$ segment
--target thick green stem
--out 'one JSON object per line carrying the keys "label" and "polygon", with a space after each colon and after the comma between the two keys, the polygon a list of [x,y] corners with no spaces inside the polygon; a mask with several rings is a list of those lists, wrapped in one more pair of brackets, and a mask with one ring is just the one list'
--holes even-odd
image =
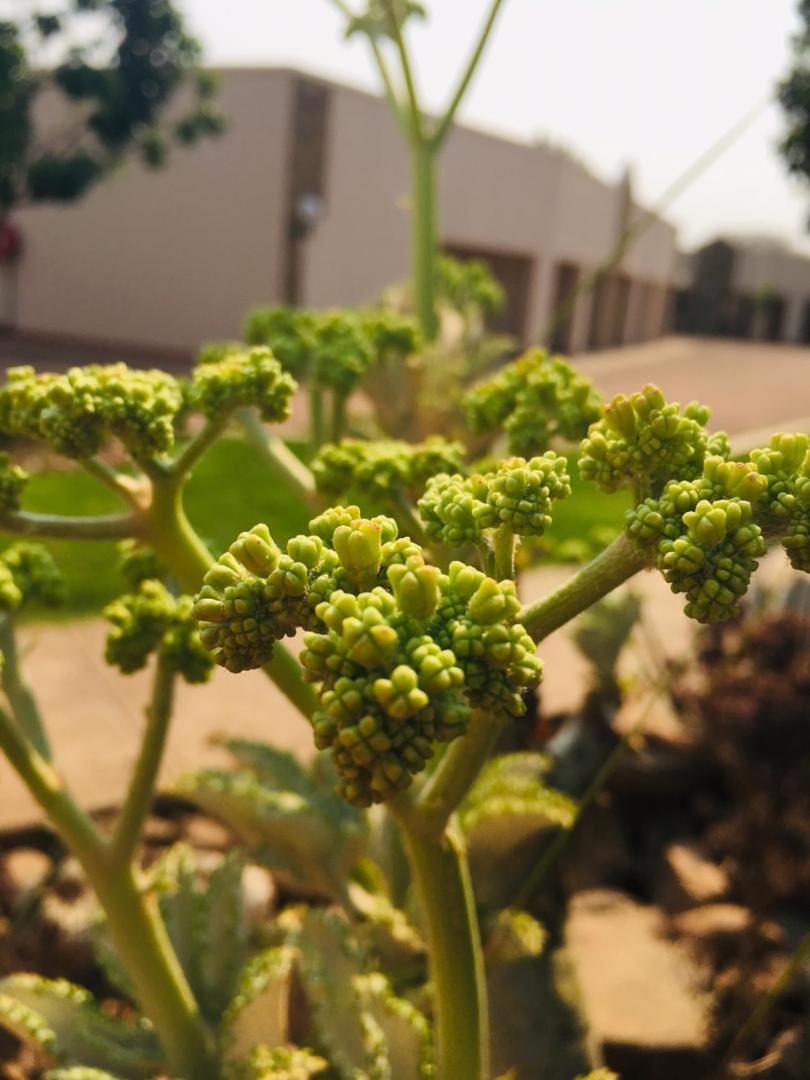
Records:
{"label": "thick green stem", "polygon": [[649,556],[623,533],[590,563],[584,567],[567,583],[550,595],[523,608],[518,617],[537,643],[551,633],[591,606],[634,575],[649,565]]}
{"label": "thick green stem", "polygon": [[74,539],[78,540],[97,539],[122,539],[139,535],[140,525],[137,514],[119,514],[87,516],[36,513],[25,511],[6,511],[0,518],[0,531],[22,536],[29,536],[46,539]]}
{"label": "thick green stem", "polygon": [[193,436],[174,460],[171,467],[172,471],[181,477],[187,476],[196,464],[219,437],[226,426],[230,417],[228,413],[216,419],[207,419],[197,433]]}
{"label": "thick green stem", "polygon": [[137,849],[144,823],[150,810],[157,778],[165,747],[172,713],[176,673],[160,654],[156,666],[151,700],[146,712],[146,726],[138,759],[112,843],[110,857],[114,864],[120,867],[126,866],[132,859]]}
{"label": "thick green stem", "polygon": [[[213,558],[187,519],[182,503],[182,486],[175,477],[169,476],[164,479],[153,478],[153,501],[147,516],[147,540],[177,580],[183,590],[192,594],[199,590],[204,575],[213,563]],[[312,687],[303,680],[300,665],[284,646],[277,642],[272,659],[262,668],[290,701],[307,717],[311,717],[316,707],[316,696]]]}
{"label": "thick green stem", "polygon": [[494,531],[493,538],[493,566],[495,578],[500,581],[506,579],[513,580],[515,575],[514,553],[515,545],[515,535],[507,526],[502,526]]}
{"label": "thick green stem", "polygon": [[316,381],[310,377],[309,388],[310,432],[310,448],[313,455],[319,450],[324,440],[323,391]]}
{"label": "thick green stem", "polygon": [[333,443],[342,440],[345,430],[347,397],[344,393],[334,390],[332,394],[332,410],[330,430],[330,439]]}
{"label": "thick green stem", "polygon": [[439,834],[472,785],[490,754],[506,721],[476,709],[472,714],[467,732],[449,745],[433,774],[421,791],[417,804],[426,830]]}
{"label": "thick green stem", "polygon": [[133,983],[139,1004],[154,1024],[174,1074],[202,1080],[216,1080],[217,1073],[207,1033],[190,989],[172,949],[153,897],[142,895],[133,866],[113,867],[108,858],[109,849],[86,814],[75,804],[55,770],[31,745],[13,720],[0,710],[0,748],[39,804],[58,833],[79,861],[106,914],[113,943]]}
{"label": "thick green stem", "polygon": [[410,142],[412,179],[412,266],[414,299],[417,314],[423,334],[428,341],[434,340],[438,331],[438,322],[436,312],[436,266],[437,250],[436,227],[436,154],[429,144],[413,137]]}
{"label": "thick green stem", "polygon": [[0,652],[3,658],[2,675],[2,688],[6,696],[15,720],[38,753],[47,761],[52,760],[52,751],[38,705],[20,663],[16,638],[16,628],[10,615],[2,615],[0,619]]}
{"label": "thick green stem", "polygon": [[478,921],[463,839],[455,822],[451,819],[445,831],[437,835],[424,830],[421,815],[408,804],[401,802],[391,808],[400,822],[407,853],[427,927],[429,965],[433,991],[437,1045],[437,1075],[443,1080],[489,1080],[489,1040],[486,990]]}

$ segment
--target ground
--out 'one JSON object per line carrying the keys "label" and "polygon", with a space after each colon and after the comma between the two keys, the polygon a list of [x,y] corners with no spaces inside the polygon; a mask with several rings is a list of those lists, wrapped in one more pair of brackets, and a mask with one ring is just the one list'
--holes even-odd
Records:
{"label": "ground", "polygon": [[[606,396],[637,389],[652,380],[670,397],[683,401],[695,399],[714,405],[713,427],[727,429],[740,450],[757,444],[775,430],[810,430],[810,348],[678,338],[669,339],[576,359]],[[145,674],[123,678],[103,663],[103,626],[95,619],[66,624],[29,627],[24,632],[28,669],[47,717],[60,766],[88,810],[113,806],[124,788],[137,746],[149,681]],[[235,677],[219,670],[211,687],[182,688],[163,774],[164,783],[217,755],[209,739],[217,731],[232,731],[305,753],[312,747],[307,726],[260,671]],[[576,656],[564,629],[547,640],[541,650],[546,666],[545,701],[550,709],[565,708],[580,699],[580,682]],[[645,574],[639,581],[656,638],[667,651],[677,651],[690,627],[680,613],[681,601],[670,594],[658,574]],[[37,810],[5,763],[0,765],[0,828],[19,827],[38,819]],[[108,360],[106,354],[90,357],[79,351],[0,342],[0,365],[21,362],[59,366],[88,359]],[[527,600],[544,594],[572,573],[569,568],[555,567],[527,574],[524,589]],[[777,555],[773,570],[780,571],[784,561]]]}

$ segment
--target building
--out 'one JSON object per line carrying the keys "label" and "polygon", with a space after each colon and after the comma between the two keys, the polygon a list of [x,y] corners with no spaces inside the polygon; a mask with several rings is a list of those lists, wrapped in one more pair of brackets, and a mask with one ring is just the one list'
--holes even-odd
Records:
{"label": "building", "polygon": [[718,238],[685,258],[680,270],[681,290],[678,299],[676,323],[682,332],[759,340],[797,342],[810,345],[810,258],[792,251],[781,241],[769,238]]}
{"label": "building", "polygon": [[[223,70],[220,102],[230,120],[227,135],[188,151],[177,151],[165,171],[148,172],[132,161],[77,205],[36,207],[18,213],[26,250],[6,284],[7,324],[19,335],[187,354],[204,341],[238,336],[245,311],[259,303],[292,301],[304,306],[350,305],[372,301],[384,286],[407,276],[409,257],[408,159],[401,137],[383,99],[291,70],[266,68]],[[638,213],[627,178],[612,186],[597,178],[569,154],[550,145],[519,143],[461,126],[452,133],[442,160],[439,197],[442,246],[454,255],[486,259],[507,290],[508,302],[502,325],[524,343],[539,338],[559,302],[584,275],[606,259],[628,222]],[[555,347],[571,352],[649,339],[666,329],[676,251],[674,228],[656,217],[624,260],[554,333]]]}

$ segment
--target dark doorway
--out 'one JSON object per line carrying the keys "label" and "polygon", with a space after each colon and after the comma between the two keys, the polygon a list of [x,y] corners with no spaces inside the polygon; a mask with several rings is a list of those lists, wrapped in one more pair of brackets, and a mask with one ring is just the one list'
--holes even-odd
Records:
{"label": "dark doorway", "polygon": [[571,309],[564,318],[559,318],[571,303],[571,297],[578,284],[580,272],[578,266],[572,263],[565,262],[557,264],[555,271],[555,281],[551,314],[553,329],[550,345],[552,351],[556,353],[570,354],[572,347],[571,337],[575,306],[571,304]]}

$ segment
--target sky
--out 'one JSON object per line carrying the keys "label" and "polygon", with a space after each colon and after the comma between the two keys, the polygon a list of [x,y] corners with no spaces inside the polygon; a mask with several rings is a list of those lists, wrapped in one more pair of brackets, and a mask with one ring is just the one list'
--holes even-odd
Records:
{"label": "sky", "polygon": [[[656,204],[669,185],[742,116],[773,98],[773,87],[788,67],[791,36],[798,27],[797,0],[505,0],[490,46],[460,114],[461,121],[522,140],[546,140],[563,145],[605,179],[616,179],[629,164],[641,201]],[[666,216],[678,227],[680,242],[687,249],[722,233],[771,234],[809,253],[810,187],[788,177],[776,149],[784,123],[777,106],[767,103],[739,140],[668,209]],[[376,92],[379,82],[362,40],[345,41],[342,21],[330,0],[178,0],[192,28],[203,41],[209,62],[221,64],[289,64]],[[426,109],[439,109],[448,97],[491,0],[428,0],[430,19],[410,32],[422,102]]]}

